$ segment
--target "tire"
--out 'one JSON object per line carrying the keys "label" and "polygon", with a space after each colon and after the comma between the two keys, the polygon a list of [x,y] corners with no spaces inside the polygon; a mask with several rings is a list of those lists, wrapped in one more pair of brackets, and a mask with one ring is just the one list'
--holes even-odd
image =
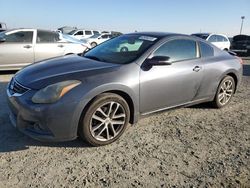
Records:
{"label": "tire", "polygon": [[231,100],[235,90],[235,80],[230,76],[225,76],[220,83],[217,90],[216,95],[212,104],[215,108],[220,108],[224,107],[229,104]]}
{"label": "tire", "polygon": [[120,52],[128,52],[128,48],[126,47],[122,47],[120,50]]}
{"label": "tire", "polygon": [[97,43],[96,42],[92,42],[91,45],[92,49],[93,48],[97,46]]}
{"label": "tire", "polygon": [[79,136],[93,146],[101,146],[109,144],[115,141],[122,135],[126,128],[129,122],[130,114],[129,106],[125,100],[120,96],[116,94],[110,93],[104,93],[97,96],[87,109],[83,113],[82,117],[79,124]]}

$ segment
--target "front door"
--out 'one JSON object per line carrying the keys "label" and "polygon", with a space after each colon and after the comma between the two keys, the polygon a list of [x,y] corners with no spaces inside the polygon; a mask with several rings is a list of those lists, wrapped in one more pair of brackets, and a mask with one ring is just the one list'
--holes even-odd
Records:
{"label": "front door", "polygon": [[199,56],[197,52],[197,47],[196,42],[192,40],[176,39],[167,42],[158,48],[149,58],[156,56],[166,56],[170,57],[171,64],[169,65],[153,66],[149,68],[145,69],[143,64],[140,74],[140,113],[146,113],[166,108],[180,105],[196,99],[197,92],[200,86],[203,75],[203,67],[204,67],[200,61]]}
{"label": "front door", "polygon": [[5,33],[2,37],[4,41],[0,43],[0,69],[3,68],[7,68],[12,69],[19,68],[25,66],[34,62],[34,50],[33,39],[34,31],[28,30],[21,30],[19,31],[12,31]]}
{"label": "front door", "polygon": [[47,59],[64,55],[65,47],[66,47],[64,43],[60,42],[59,35],[60,34],[52,32],[39,30],[37,32],[37,37],[36,44],[34,49],[35,53],[35,62]]}

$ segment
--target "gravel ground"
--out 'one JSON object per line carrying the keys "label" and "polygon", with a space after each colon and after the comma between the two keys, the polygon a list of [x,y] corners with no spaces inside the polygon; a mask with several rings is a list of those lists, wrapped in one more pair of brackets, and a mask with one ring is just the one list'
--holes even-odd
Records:
{"label": "gravel ground", "polygon": [[8,118],[5,90],[6,85],[13,73],[9,72],[0,73],[0,187],[85,187],[213,187],[250,187],[250,82],[250,60],[245,60],[243,81],[238,92],[234,97],[230,105],[222,109],[213,109],[206,105],[200,105],[192,107],[178,109],[156,114],[143,119],[134,126],[130,127],[118,141],[110,145],[98,148],[90,147],[79,139],[71,142],[63,143],[42,143],[29,138],[16,130],[12,127]]}

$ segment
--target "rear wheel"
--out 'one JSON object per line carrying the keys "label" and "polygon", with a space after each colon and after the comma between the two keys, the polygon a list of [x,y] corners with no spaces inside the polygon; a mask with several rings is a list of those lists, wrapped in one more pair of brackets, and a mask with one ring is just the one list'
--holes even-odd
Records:
{"label": "rear wheel", "polygon": [[97,43],[96,42],[92,42],[91,45],[92,49],[93,48],[97,46]]}
{"label": "rear wheel", "polygon": [[231,100],[235,90],[235,83],[234,79],[230,76],[227,76],[223,78],[217,90],[217,92],[213,102],[212,101],[213,106],[217,108],[221,108],[227,105]]}
{"label": "rear wheel", "polygon": [[113,142],[119,138],[123,133],[128,125],[130,114],[129,107],[125,100],[120,96],[116,94],[110,93],[105,93],[98,96],[89,107],[83,114],[83,117],[80,123],[79,132],[80,136],[89,143],[94,146],[99,146],[109,144]]}

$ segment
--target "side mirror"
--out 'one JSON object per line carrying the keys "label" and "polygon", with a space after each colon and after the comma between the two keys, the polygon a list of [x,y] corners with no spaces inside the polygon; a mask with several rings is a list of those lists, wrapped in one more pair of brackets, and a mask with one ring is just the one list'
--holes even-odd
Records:
{"label": "side mirror", "polygon": [[0,38],[0,43],[3,42],[7,41],[6,40],[5,38]]}
{"label": "side mirror", "polygon": [[147,63],[152,66],[160,66],[165,65],[169,65],[173,64],[169,61],[170,59],[170,57],[166,56],[155,56],[150,59],[147,59]]}

